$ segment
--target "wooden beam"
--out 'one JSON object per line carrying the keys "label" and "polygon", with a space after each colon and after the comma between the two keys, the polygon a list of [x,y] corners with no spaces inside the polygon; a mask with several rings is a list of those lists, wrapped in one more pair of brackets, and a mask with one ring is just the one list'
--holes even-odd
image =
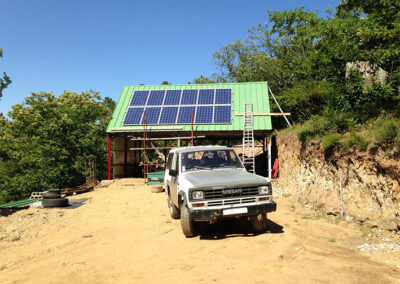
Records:
{"label": "wooden beam", "polygon": [[[148,138],[145,140],[150,141],[156,141],[173,140],[188,140],[192,139],[192,137],[190,136],[186,137],[179,137],[161,138]],[[143,141],[143,138],[131,138],[132,141]],[[206,138],[204,137],[206,136],[194,136],[193,138],[196,139]]]}
{"label": "wooden beam", "polygon": [[[157,150],[168,149],[177,148],[175,147],[158,147],[152,148],[146,147],[146,150]],[[129,148],[129,150],[133,151],[138,150],[142,150],[145,148]]]}
{"label": "wooden beam", "polygon": [[[166,127],[160,126],[148,126],[148,131],[157,130],[181,130],[184,128],[180,126],[164,126]],[[115,127],[110,130],[115,131],[143,131],[145,127],[141,126],[133,127],[125,126],[127,127]]]}
{"label": "wooden beam", "polygon": [[[253,116],[287,116],[291,115],[291,113],[253,113]],[[235,116],[244,116],[244,113],[236,113]]]}

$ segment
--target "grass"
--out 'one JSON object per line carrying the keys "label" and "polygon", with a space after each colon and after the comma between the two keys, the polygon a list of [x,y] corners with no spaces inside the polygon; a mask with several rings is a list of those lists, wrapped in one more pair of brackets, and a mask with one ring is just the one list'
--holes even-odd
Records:
{"label": "grass", "polygon": [[328,241],[332,243],[335,243],[337,241],[334,239],[329,239]]}
{"label": "grass", "polygon": [[22,238],[19,236],[15,237],[11,240],[14,242],[14,241],[18,241]]}
{"label": "grass", "polygon": [[325,114],[322,116],[314,116],[302,124],[296,124],[291,128],[287,128],[278,132],[278,136],[283,136],[293,134],[297,135],[298,139],[302,142],[303,146],[307,146],[311,141],[322,141],[322,145],[326,150],[330,150],[334,149],[339,151],[351,148],[355,148],[361,151],[365,151],[371,146],[383,147],[390,150],[394,147],[400,148],[400,119],[384,115],[381,117],[366,122],[362,124],[358,124],[352,119],[348,117],[335,114]]}
{"label": "grass", "polygon": [[373,235],[373,231],[371,227],[365,226],[360,226],[360,230],[362,233],[362,237],[366,237],[370,235],[372,236]]}

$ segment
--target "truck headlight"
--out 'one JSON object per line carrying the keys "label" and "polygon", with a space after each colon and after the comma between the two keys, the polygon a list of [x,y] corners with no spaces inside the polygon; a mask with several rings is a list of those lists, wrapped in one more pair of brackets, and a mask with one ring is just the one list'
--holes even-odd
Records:
{"label": "truck headlight", "polygon": [[266,185],[262,186],[258,186],[259,195],[260,194],[271,194],[270,191],[270,186]]}
{"label": "truck headlight", "polygon": [[199,190],[195,191],[193,191],[192,194],[192,198],[195,199],[200,200],[198,199],[203,199],[204,197],[204,192]]}

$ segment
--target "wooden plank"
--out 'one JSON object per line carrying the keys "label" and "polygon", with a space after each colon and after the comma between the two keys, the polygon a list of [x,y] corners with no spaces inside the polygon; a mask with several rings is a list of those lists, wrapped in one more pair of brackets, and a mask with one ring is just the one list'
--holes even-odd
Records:
{"label": "wooden plank", "polygon": [[[176,137],[158,138],[147,138],[146,140],[152,141],[156,141],[173,140],[187,140],[192,139],[191,135],[186,137]],[[145,139],[141,138],[131,138],[131,141],[142,141]],[[204,137],[206,136],[194,136],[193,138],[196,139],[206,138]]]}
{"label": "wooden plank", "polygon": [[[253,113],[253,116],[287,116],[291,115],[291,113]],[[244,113],[236,113],[235,116],[244,116]]]}
{"label": "wooden plank", "polygon": [[[147,130],[181,130],[184,128],[180,126],[168,126],[164,127],[160,126],[148,126]],[[132,130],[139,131],[144,131],[144,127],[140,126],[136,127],[115,127],[110,130],[113,131],[134,131]]]}
{"label": "wooden plank", "polygon": [[[152,148],[146,147],[146,150],[157,150],[164,149],[168,149],[177,148],[175,147],[158,147]],[[142,150],[145,148],[130,148],[128,149],[132,151],[137,150]]]}

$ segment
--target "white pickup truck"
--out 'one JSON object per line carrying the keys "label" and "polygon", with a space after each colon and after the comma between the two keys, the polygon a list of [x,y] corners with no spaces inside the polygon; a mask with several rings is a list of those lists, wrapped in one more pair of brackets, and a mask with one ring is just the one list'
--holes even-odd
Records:
{"label": "white pickup truck", "polygon": [[266,230],[267,213],[276,211],[276,204],[272,199],[272,186],[269,179],[247,172],[234,149],[222,146],[196,146],[192,147],[173,148],[169,153],[167,161],[165,177],[165,186],[171,217],[175,219],[180,219],[183,232],[186,237],[193,237],[197,235],[197,222],[207,222],[214,223],[223,218],[242,217],[252,222],[254,233],[260,233]]}

